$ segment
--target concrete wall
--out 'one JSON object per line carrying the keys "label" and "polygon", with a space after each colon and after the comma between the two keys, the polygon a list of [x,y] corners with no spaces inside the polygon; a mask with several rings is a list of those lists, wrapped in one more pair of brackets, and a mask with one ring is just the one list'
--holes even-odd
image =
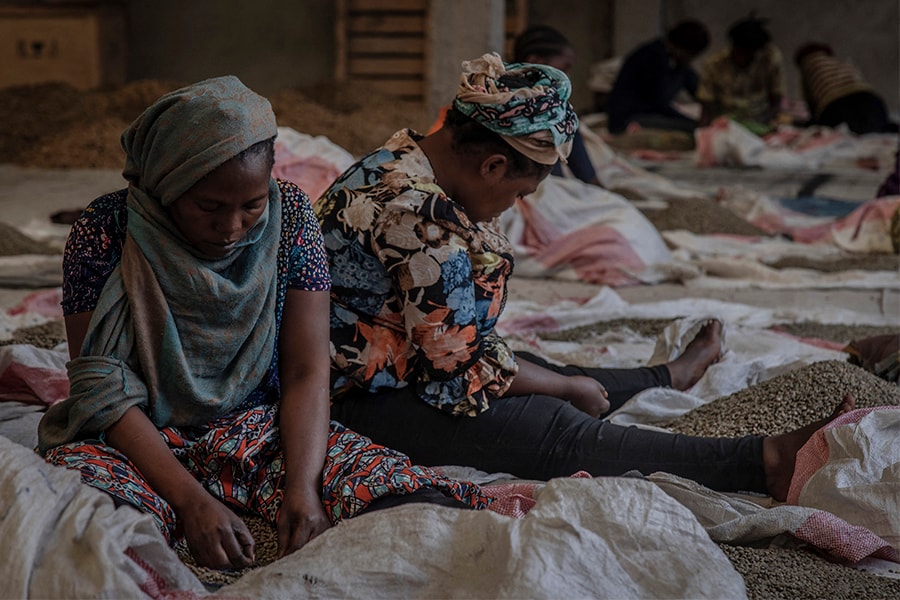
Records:
{"label": "concrete wall", "polygon": [[437,114],[438,109],[452,101],[460,82],[460,65],[462,61],[478,57],[487,52],[497,52],[502,54],[504,35],[504,0],[431,0],[427,37],[432,43],[426,59],[428,88],[426,95],[426,104],[431,114]]}
{"label": "concrete wall", "polygon": [[191,82],[212,76],[235,74],[256,91],[265,94],[287,87],[297,87],[331,79],[334,73],[335,19],[335,3],[330,0],[128,0],[128,76],[131,80],[149,78]]}
{"label": "concrete wall", "polygon": [[[895,113],[900,111],[900,5],[897,0],[729,0],[528,0],[529,23],[556,26],[571,39],[578,55],[572,72],[574,105],[581,110],[591,106],[591,94],[585,85],[591,63],[623,53],[682,18],[697,18],[707,23],[713,36],[712,49],[724,47],[727,26],[754,8],[770,20],[772,35],[787,57],[788,94],[799,98],[796,70],[789,58],[798,45],[814,37],[832,44],[839,56],[852,58]],[[331,0],[127,0],[129,27],[128,78],[155,78],[188,81],[232,72],[263,93],[330,80],[334,71],[334,43],[335,3]],[[459,33],[466,28],[455,23],[495,13],[497,1],[463,0],[467,10],[457,10],[448,17],[434,21],[434,65],[457,61],[456,55],[477,55],[470,38]],[[494,29],[478,34],[488,52],[496,43]],[[434,96],[446,93],[446,80],[435,80]],[[432,0],[442,10],[458,3],[453,0]]]}
{"label": "concrete wall", "polygon": [[801,97],[797,70],[791,58],[797,47],[810,40],[823,41],[833,46],[836,56],[852,60],[881,95],[895,113],[900,111],[900,3],[896,0],[731,0],[727,2],[704,0],[610,0],[614,5],[615,36],[615,54],[623,54],[642,41],[658,35],[660,31],[684,18],[697,18],[708,25],[712,39],[710,51],[725,47],[727,43],[726,31],[731,24],[756,9],[758,16],[769,19],[769,28],[775,42],[784,54],[788,96],[797,99]]}

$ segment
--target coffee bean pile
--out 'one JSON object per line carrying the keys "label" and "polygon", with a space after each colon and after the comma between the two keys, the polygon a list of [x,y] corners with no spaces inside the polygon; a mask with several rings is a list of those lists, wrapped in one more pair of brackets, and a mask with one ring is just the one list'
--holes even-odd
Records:
{"label": "coffee bean pile", "polygon": [[799,549],[763,549],[719,544],[737,571],[743,576],[749,600],[818,600],[824,598],[831,600],[847,600],[900,598],[900,579],[892,578],[865,572],[846,566],[830,562],[810,551]]}
{"label": "coffee bean pile", "polygon": [[0,222],[0,256],[15,256],[27,254],[35,254],[46,255],[59,254],[59,250],[46,243],[32,239],[24,234],[14,227],[6,223]]}
{"label": "coffee bean pile", "polygon": [[260,517],[246,514],[243,518],[255,541],[255,553],[256,561],[254,565],[245,569],[231,570],[217,570],[199,566],[195,562],[186,544],[183,540],[176,545],[175,550],[179,557],[201,582],[212,587],[224,586],[234,582],[249,571],[266,565],[274,561],[277,557],[277,536],[275,528],[266,521]]}
{"label": "coffee bean pile", "polygon": [[[120,145],[120,134],[143,110],[160,96],[183,85],[174,81],[140,80],[111,89],[83,92],[63,83],[16,86],[0,90],[0,162],[45,168],[122,168],[125,157]],[[427,130],[433,119],[421,104],[395,99],[362,84],[333,84],[301,89],[284,89],[268,96],[279,124],[313,136],[323,135],[355,156],[360,156],[380,146],[397,130],[408,127],[421,131]]]}
{"label": "coffee bean pile", "polygon": [[53,320],[42,324],[28,327],[23,327],[14,331],[11,338],[4,340],[0,340],[0,346],[18,344],[26,344],[45,349],[51,349],[66,341],[66,336],[64,324],[63,320]]}
{"label": "coffee bean pile", "polygon": [[686,414],[660,425],[676,432],[697,436],[726,437],[757,434],[769,435],[787,432],[829,415],[845,395],[850,392],[855,398],[857,408],[888,405],[900,405],[900,386],[883,380],[859,367],[840,361],[822,361],[773,378],[703,405]]}

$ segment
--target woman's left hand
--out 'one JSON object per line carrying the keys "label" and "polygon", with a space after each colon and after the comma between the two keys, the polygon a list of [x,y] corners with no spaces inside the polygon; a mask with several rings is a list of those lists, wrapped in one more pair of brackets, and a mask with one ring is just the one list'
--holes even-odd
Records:
{"label": "woman's left hand", "polygon": [[329,528],[331,525],[318,494],[312,491],[292,492],[286,490],[277,521],[278,557],[280,558],[295,551]]}

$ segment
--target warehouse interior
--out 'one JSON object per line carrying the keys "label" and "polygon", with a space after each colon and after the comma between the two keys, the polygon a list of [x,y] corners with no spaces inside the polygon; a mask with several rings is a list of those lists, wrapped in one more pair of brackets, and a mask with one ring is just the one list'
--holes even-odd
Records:
{"label": "warehouse interior", "polygon": [[[8,588],[0,596],[299,597],[624,597],[875,598],[900,596],[900,389],[896,380],[900,332],[900,194],[895,189],[900,148],[897,130],[869,133],[800,124],[810,116],[794,51],[810,41],[824,42],[862,73],[895,127],[900,120],[900,5],[895,0],[778,2],[774,0],[284,0],[104,1],[0,0],[0,340],[0,447],[9,458],[0,487],[0,533],[7,535]],[[441,473],[501,490],[528,514],[519,518],[421,505],[397,507],[341,522],[290,555],[278,558],[276,529],[259,517],[245,517],[256,541],[257,563],[250,568],[221,571],[198,566],[184,543],[170,548],[147,516],[119,505],[34,453],[38,423],[47,407],[68,397],[62,258],[72,223],[94,198],[125,187],[121,134],[158,96],[194,82],[230,74],[269,100],[278,123],[274,175],[298,183],[314,204],[337,175],[404,127],[426,133],[458,90],[461,63],[493,51],[510,63],[515,38],[535,24],[563,31],[573,50],[572,101],[599,184],[554,175],[500,218],[517,262],[499,330],[515,352],[533,352],[554,363],[626,368],[648,365],[710,318],[723,322],[723,355],[694,388],[635,396],[612,422],[700,436],[775,435],[818,417],[849,392],[863,413],[879,417],[871,445],[860,451],[863,428],[816,437],[837,464],[832,491],[807,487],[806,505],[787,505],[759,495],[721,494],[665,473],[533,481],[458,465],[440,465]],[[610,134],[604,107],[624,57],[686,19],[702,22],[709,30],[709,47],[694,59],[694,69],[729,44],[728,27],[752,13],[763,19],[784,61],[784,121],[763,136],[726,121],[685,134],[637,127]],[[886,341],[876,358],[859,356],[875,338]]]}

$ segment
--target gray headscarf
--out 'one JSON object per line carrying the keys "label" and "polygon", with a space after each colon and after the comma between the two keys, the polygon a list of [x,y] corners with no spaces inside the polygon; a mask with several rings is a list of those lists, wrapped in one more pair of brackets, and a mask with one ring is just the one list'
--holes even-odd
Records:
{"label": "gray headscarf", "polygon": [[131,406],[140,406],[157,426],[202,424],[235,408],[260,382],[271,361],[277,335],[275,311],[277,252],[281,226],[281,203],[277,185],[271,180],[267,210],[230,255],[212,261],[190,245],[165,210],[203,177],[244,150],[277,134],[276,122],[269,102],[243,85],[236,77],[228,76],[203,81],[160,97],[121,136],[126,158],[123,174],[129,182],[127,235],[120,264],[111,275],[98,300],[80,356],[69,363],[70,397],[47,411],[39,426],[39,448],[42,452],[72,440],[98,435],[119,420]]}

